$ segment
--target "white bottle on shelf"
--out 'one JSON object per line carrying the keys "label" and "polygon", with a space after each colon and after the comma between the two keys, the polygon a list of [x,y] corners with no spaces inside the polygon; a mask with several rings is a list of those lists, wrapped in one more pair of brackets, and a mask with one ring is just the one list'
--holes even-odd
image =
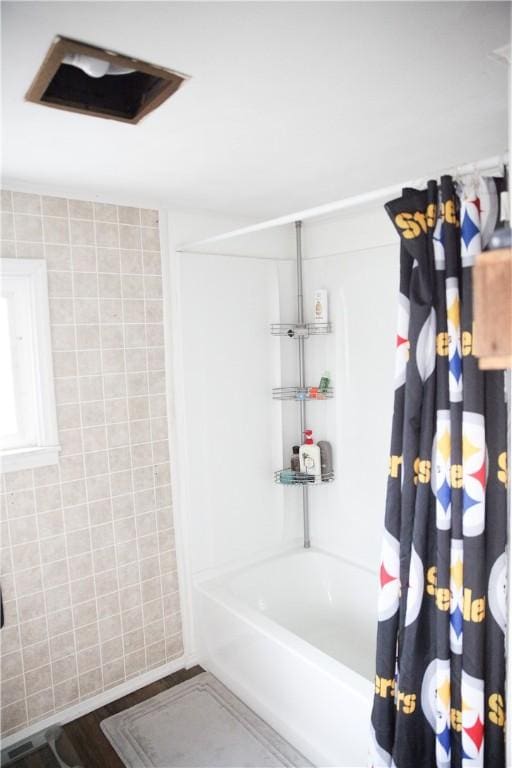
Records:
{"label": "white bottle on shelf", "polygon": [[314,322],[324,324],[328,323],[328,304],[327,291],[324,289],[317,289],[314,294]]}
{"label": "white bottle on shelf", "polygon": [[305,430],[305,440],[304,444],[300,446],[299,454],[300,466],[300,471],[319,478],[321,477],[321,463],[320,450],[318,446],[313,443],[312,430]]}

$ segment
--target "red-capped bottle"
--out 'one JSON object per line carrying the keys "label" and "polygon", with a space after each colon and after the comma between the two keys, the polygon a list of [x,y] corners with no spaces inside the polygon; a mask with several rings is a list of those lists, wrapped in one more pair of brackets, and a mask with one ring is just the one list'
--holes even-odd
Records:
{"label": "red-capped bottle", "polygon": [[301,472],[320,478],[321,476],[321,467],[320,450],[318,446],[314,444],[312,430],[304,430],[305,440],[304,445],[301,445],[299,453],[300,465]]}

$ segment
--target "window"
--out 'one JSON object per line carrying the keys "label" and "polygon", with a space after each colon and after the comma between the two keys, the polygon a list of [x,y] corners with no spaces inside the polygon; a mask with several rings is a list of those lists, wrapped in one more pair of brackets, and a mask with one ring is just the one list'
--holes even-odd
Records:
{"label": "window", "polygon": [[0,467],[3,472],[57,463],[59,452],[52,364],[46,266],[44,260],[18,259],[0,259],[0,367]]}

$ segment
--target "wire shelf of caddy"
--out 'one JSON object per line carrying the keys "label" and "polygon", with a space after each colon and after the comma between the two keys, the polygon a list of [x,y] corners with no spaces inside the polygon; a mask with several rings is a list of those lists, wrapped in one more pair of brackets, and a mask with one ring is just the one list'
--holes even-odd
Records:
{"label": "wire shelf of caddy", "polygon": [[272,393],[272,397],[276,400],[299,401],[306,400],[310,401],[315,400],[319,400],[332,399],[334,396],[334,387],[326,387],[322,388],[318,387],[301,387],[293,386],[291,387],[281,387],[273,388]]}
{"label": "wire shelf of caddy", "polygon": [[276,484],[297,485],[317,485],[334,481],[334,472],[324,472],[321,476],[317,476],[301,472],[297,472],[288,467],[287,468],[274,472],[274,480]]}
{"label": "wire shelf of caddy", "polygon": [[287,336],[291,338],[307,338],[313,335],[324,335],[332,332],[332,327],[331,323],[326,323],[315,322],[304,324],[292,323],[275,323],[271,324],[271,334],[275,336]]}

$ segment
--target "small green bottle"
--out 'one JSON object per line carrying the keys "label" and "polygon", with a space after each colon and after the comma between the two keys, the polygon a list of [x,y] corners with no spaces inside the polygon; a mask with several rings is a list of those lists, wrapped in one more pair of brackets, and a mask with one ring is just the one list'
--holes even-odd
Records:
{"label": "small green bottle", "polygon": [[325,394],[327,391],[329,387],[330,381],[330,373],[329,371],[325,371],[321,378],[318,389],[319,392]]}

